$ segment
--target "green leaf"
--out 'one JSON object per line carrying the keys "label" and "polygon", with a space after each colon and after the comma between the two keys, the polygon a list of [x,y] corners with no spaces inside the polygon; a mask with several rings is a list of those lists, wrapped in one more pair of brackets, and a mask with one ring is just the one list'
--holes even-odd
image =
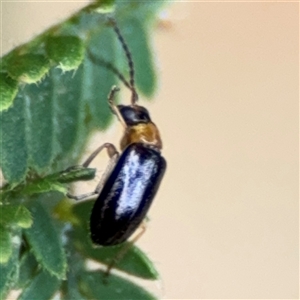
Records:
{"label": "green leaf", "polygon": [[[79,156],[83,150],[88,137],[88,130],[90,130],[91,120],[89,114],[87,117],[86,113],[89,112],[88,105],[84,97],[85,90],[86,88],[84,84],[86,75],[84,71],[84,67],[82,64],[77,71],[73,78],[69,77],[69,83],[71,87],[65,91],[68,94],[57,94],[55,98],[57,119],[56,126],[56,130],[57,142],[60,147],[60,151],[55,169],[58,170],[68,167],[77,163]],[[94,99],[97,96],[93,95]]]}
{"label": "green leaf", "polygon": [[[128,69],[126,58],[113,29],[107,25],[107,13],[112,11],[116,7],[114,15],[133,55],[136,68],[136,81],[139,92],[147,96],[152,95],[156,84],[148,32],[155,13],[164,1],[104,0],[95,2],[62,23],[54,26],[30,42],[15,49],[1,59],[0,89],[1,105],[0,126],[0,163],[4,177],[7,182],[1,193],[5,202],[24,205],[29,208],[34,222],[31,228],[24,230],[25,240],[22,244],[22,250],[31,254],[18,260],[19,246],[15,245],[14,231],[30,225],[31,219],[26,212],[11,223],[6,218],[5,227],[9,228],[13,243],[12,253],[7,263],[0,265],[0,298],[3,299],[12,286],[16,287],[19,265],[21,264],[20,284],[26,287],[19,299],[48,299],[60,288],[58,280],[64,278],[67,269],[65,251],[71,256],[70,261],[72,265],[91,259],[108,264],[113,260],[119,248],[96,249],[91,244],[88,231],[89,211],[82,220],[74,219],[74,214],[67,215],[64,221],[75,226],[74,239],[69,239],[70,235],[66,234],[60,222],[53,219],[53,208],[62,197],[61,193],[48,193],[32,196],[37,193],[55,191],[66,193],[65,183],[93,178],[95,173],[89,170],[70,170],[60,171],[78,163],[90,134],[97,129],[106,129],[113,117],[106,99],[113,84],[123,86],[112,72],[93,61],[86,53],[92,52],[95,57],[107,60],[118,68],[126,76]],[[154,266],[138,248],[132,246],[126,256],[115,266],[119,269],[139,277],[151,279],[158,278]],[[62,295],[67,299],[81,299],[80,291],[84,290],[89,293],[89,286],[82,276],[79,282],[78,277],[84,273],[83,266],[71,270],[68,275],[68,292]],[[113,299],[117,294],[116,286],[113,290],[106,289],[101,298]],[[149,296],[142,293],[138,297],[145,300]],[[65,70],[76,69],[76,71],[65,72],[58,68],[60,66]],[[102,284],[94,289],[98,296]],[[22,88],[17,93],[19,81],[22,81]],[[100,279],[98,275],[90,274],[92,279]],[[70,253],[70,249],[76,246],[77,251]],[[61,244],[64,237],[65,250]],[[137,288],[130,286],[131,291]],[[65,205],[69,211],[71,206]],[[121,60],[124,67],[120,68]]]}
{"label": "green leaf", "polygon": [[108,265],[117,257],[119,253],[125,249],[126,251],[122,259],[115,263],[114,268],[135,276],[146,279],[155,280],[159,278],[159,276],[153,264],[141,250],[134,245],[126,243],[117,246],[109,247],[96,247],[92,245],[89,232],[88,225],[89,218],[94,201],[85,201],[76,205],[75,204],[73,210],[75,215],[79,220],[79,224],[74,227],[73,237],[75,246],[80,253],[89,258],[104,264]]}
{"label": "green leaf", "polygon": [[87,168],[80,166],[74,166],[63,171],[49,175],[44,178],[40,178],[27,184],[27,185],[21,188],[21,193],[29,195],[40,193],[55,191],[59,192],[66,195],[68,189],[64,183],[69,183],[77,181],[85,181],[89,180],[94,179],[96,173],[96,169],[92,168]]}
{"label": "green leaf", "polygon": [[80,276],[81,280],[80,285],[82,292],[90,299],[102,299],[135,300],[133,299],[140,300],[153,300],[157,298],[142,288],[135,284],[127,280],[115,275],[110,275],[107,279],[107,284],[104,283],[104,278],[105,274],[101,271],[95,271],[91,272],[85,272]]}
{"label": "green leaf", "polygon": [[28,164],[28,153],[26,137],[25,124],[25,103],[22,97],[21,93],[19,93],[12,106],[7,110],[1,113],[0,118],[0,164],[4,175],[6,180],[12,183],[18,182],[24,179],[27,170]]}
{"label": "green leaf", "polygon": [[106,13],[110,13],[114,11],[115,7],[115,0],[103,0],[100,2],[99,0],[100,5],[97,3],[96,7],[95,5],[95,10],[96,12],[105,14]]}
{"label": "green leaf", "polygon": [[37,273],[29,284],[29,285],[24,288],[22,292],[18,298],[18,300],[30,300],[39,299],[43,300],[50,299],[55,293],[58,290],[60,283],[59,279],[57,277],[53,276],[46,271],[42,270],[38,273]]}
{"label": "green leaf", "polygon": [[65,279],[66,267],[66,259],[65,254],[60,237],[54,224],[51,218],[40,203],[39,204],[39,199],[36,199],[30,203],[29,208],[31,212],[34,222],[31,228],[25,230],[26,237],[37,260],[47,271],[61,279]]}
{"label": "green leaf", "polygon": [[40,171],[44,169],[53,161],[55,154],[54,131],[54,121],[55,123],[53,108],[53,103],[52,98],[48,96],[52,94],[51,82],[51,78],[48,77],[39,84],[26,85],[23,91],[23,100],[26,104],[25,125],[26,123],[26,141],[29,157],[29,165]]}
{"label": "green leaf", "polygon": [[19,289],[23,288],[32,280],[38,269],[38,264],[33,254],[29,253],[30,252],[25,252],[22,256],[20,260],[19,278],[18,279],[16,286],[14,286],[15,289]]}
{"label": "green leaf", "polygon": [[[83,66],[81,65],[76,71],[76,73],[68,72],[63,75],[59,69],[51,70],[50,75],[54,90],[52,93],[52,99],[54,107],[54,118],[55,122],[54,126],[55,142],[58,146],[58,154],[64,156],[68,155],[68,166],[75,163],[75,157],[77,158],[83,146],[79,143],[84,143],[86,136],[86,126],[84,125],[85,111],[85,105],[82,96],[84,86],[83,85]],[[61,164],[60,169],[66,167],[64,164]]]}
{"label": "green leaf", "polygon": [[7,70],[9,74],[13,79],[29,84],[36,83],[42,79],[50,69],[50,65],[49,61],[45,56],[38,54],[25,54],[23,55],[17,55],[12,57],[7,66]]}
{"label": "green leaf", "polygon": [[12,254],[13,249],[12,242],[12,238],[10,233],[8,229],[2,225],[0,225],[0,264],[7,263],[10,258]]}
{"label": "green leaf", "polygon": [[117,0],[116,13],[116,15],[121,15],[121,11],[122,12],[127,16],[131,16],[136,18],[145,23],[147,23],[152,22],[157,13],[159,12],[165,3],[169,3],[167,1],[159,0],[146,1],[134,0],[129,0],[125,1],[121,0]]}
{"label": "green leaf", "polygon": [[67,187],[64,185],[58,182],[47,180],[47,178],[43,179],[41,179],[41,180],[30,183],[23,188],[22,190],[23,194],[28,195],[38,194],[42,193],[56,191],[66,195],[67,191]]}
{"label": "green leaf", "polygon": [[145,29],[145,25],[142,20],[130,17],[124,20],[120,23],[120,27],[123,28],[122,33],[125,38],[132,55],[134,63],[136,84],[141,93],[148,97],[153,96],[156,86],[156,77],[154,69],[152,54],[150,49],[149,42],[148,43],[149,38],[147,33]]}
{"label": "green leaf", "polygon": [[[1,190],[1,196],[3,200],[9,193],[13,190],[18,193],[24,195],[42,194],[41,193],[57,191],[63,194],[66,194],[68,189],[67,188],[66,183],[69,183],[77,181],[85,181],[90,180],[94,178],[96,173],[96,169],[92,168],[86,168],[82,166],[73,166],[63,171],[47,175],[46,177],[42,178],[38,178],[25,184],[25,183],[15,186],[8,184],[4,186]],[[10,217],[5,218],[5,216],[2,217],[2,220],[11,221],[16,224],[16,220],[11,218],[11,215],[7,215]],[[0,216],[4,215],[5,211],[1,212],[0,209]],[[23,226],[30,226],[20,224],[19,226],[26,228],[28,228]]]}
{"label": "green leaf", "polygon": [[[0,264],[0,299],[5,299],[6,296],[10,289],[16,282],[18,278],[19,268],[18,260],[20,243],[15,242],[13,245],[13,251],[11,256],[9,260],[6,264]],[[16,239],[20,240],[18,234]]]}
{"label": "green leaf", "polygon": [[96,169],[94,168],[88,168],[81,166],[75,166],[68,168],[65,170],[54,175],[55,180],[61,183],[67,183],[77,181],[85,181],[94,179],[96,174]]}
{"label": "green leaf", "polygon": [[65,300],[81,300],[86,299],[81,293],[79,289],[79,284],[78,279],[80,274],[85,271],[86,265],[85,258],[80,255],[73,246],[74,245],[70,243],[68,246],[68,266],[69,264],[67,275],[67,280],[66,280],[62,282],[61,291],[61,298]]}
{"label": "green leaf", "polygon": [[[92,126],[102,129],[106,129],[113,116],[107,102],[107,98],[112,86],[116,84],[116,79],[114,74],[109,70],[93,62],[89,56],[84,63],[84,84],[83,97],[88,104],[89,110],[92,120]],[[89,51],[97,58],[103,59],[109,62],[116,62],[116,36],[111,28],[102,28],[101,34],[92,36],[88,45]],[[96,97],[92,95],[98,95]]]}
{"label": "green leaf", "polygon": [[22,228],[29,228],[32,224],[32,218],[30,213],[26,207],[22,205],[1,205],[0,208],[0,223],[4,224],[5,225],[16,225]]}
{"label": "green leaf", "polygon": [[59,64],[59,67],[64,71],[68,71],[72,70],[77,69],[80,64],[82,63],[84,55],[84,46],[82,41],[78,37],[74,36],[52,36],[47,39],[46,46],[46,50],[49,58]]}
{"label": "green leaf", "polygon": [[150,259],[137,247],[129,243],[124,243],[120,245],[112,247],[94,248],[88,247],[86,243],[82,249],[85,255],[90,258],[101,263],[108,265],[117,257],[119,253],[125,249],[126,253],[124,255],[114,266],[115,269],[121,270],[129,274],[145,279],[151,280],[155,280],[159,279],[159,275]]}
{"label": "green leaf", "polygon": [[78,283],[76,279],[68,277],[68,279],[65,283],[66,286],[63,288],[62,293],[62,299],[67,300],[85,300],[86,298],[82,295],[78,289]]}
{"label": "green leaf", "polygon": [[9,77],[7,73],[0,73],[0,112],[9,108],[13,102],[14,99],[17,94],[18,90],[18,82]]}
{"label": "green leaf", "polygon": [[[79,286],[78,277],[75,273],[70,271],[67,275],[67,280],[63,282],[62,288],[61,293],[62,291],[62,299],[67,300],[82,300],[86,299],[81,293],[79,290]],[[80,270],[81,271],[77,273],[79,274],[84,270]]]}

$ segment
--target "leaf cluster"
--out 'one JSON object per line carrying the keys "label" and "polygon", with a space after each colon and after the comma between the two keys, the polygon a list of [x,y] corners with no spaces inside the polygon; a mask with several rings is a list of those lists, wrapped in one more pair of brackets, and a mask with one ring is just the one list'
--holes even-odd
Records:
{"label": "leaf cluster", "polygon": [[[69,167],[77,164],[90,134],[96,130],[105,130],[111,122],[112,115],[107,104],[107,96],[112,86],[118,83],[118,78],[109,70],[96,64],[87,53],[92,53],[95,57],[110,62],[126,75],[127,65],[123,51],[113,31],[107,23],[107,13],[113,13],[132,53],[135,66],[137,87],[144,96],[151,97],[155,91],[156,79],[149,34],[156,13],[162,5],[162,1],[143,2],[139,1],[116,1],[108,0],[93,3],[62,23],[51,28],[28,43],[16,48],[1,59],[0,80],[0,165],[5,181],[0,194],[0,299],[4,299],[11,290],[21,290],[19,299],[50,299],[59,291],[61,299],[154,299],[155,297],[129,280],[112,274],[106,283],[103,280],[105,273],[99,269],[92,271],[87,268],[87,262],[91,260],[108,266],[124,245],[118,247],[94,248],[89,239],[88,222],[93,200],[74,205],[65,198],[69,183],[81,180],[89,180],[95,178],[95,170],[78,167]],[[145,254],[133,245],[121,261],[117,262],[114,268],[140,278],[153,280],[158,278],[157,272]]]}

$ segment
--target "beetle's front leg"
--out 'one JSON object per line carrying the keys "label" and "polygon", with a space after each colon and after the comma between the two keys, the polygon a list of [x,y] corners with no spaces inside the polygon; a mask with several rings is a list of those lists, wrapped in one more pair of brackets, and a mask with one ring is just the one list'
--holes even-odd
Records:
{"label": "beetle's front leg", "polygon": [[93,192],[88,193],[76,196],[69,193],[67,193],[67,197],[73,199],[78,200],[82,200],[90,197],[94,195],[99,194],[107,177],[110,173],[111,171],[114,167],[118,158],[119,158],[119,153],[114,145],[110,143],[105,143],[95,150],[87,159],[82,165],[84,167],[88,167],[90,164],[94,159],[103,149],[107,149],[107,153],[110,158],[108,165],[105,171],[102,176],[100,181]]}

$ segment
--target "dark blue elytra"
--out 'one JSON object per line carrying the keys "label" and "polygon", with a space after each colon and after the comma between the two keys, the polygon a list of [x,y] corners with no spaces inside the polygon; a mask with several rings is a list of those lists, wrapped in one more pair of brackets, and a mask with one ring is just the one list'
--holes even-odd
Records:
{"label": "dark blue elytra", "polygon": [[166,168],[166,162],[158,150],[141,143],[135,143],[128,146],[121,155],[111,174],[106,181],[103,188],[96,201],[92,210],[90,221],[90,228],[92,241],[96,244],[104,246],[110,246],[119,244],[125,242],[138,227],[147,214],[153,199],[157,191]]}

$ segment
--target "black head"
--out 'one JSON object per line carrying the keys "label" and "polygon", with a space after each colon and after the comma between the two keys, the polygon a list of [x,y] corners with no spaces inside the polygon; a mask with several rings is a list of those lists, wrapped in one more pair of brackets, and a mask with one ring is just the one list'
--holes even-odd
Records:
{"label": "black head", "polygon": [[147,109],[141,106],[135,105],[118,105],[117,107],[124,120],[126,124],[126,125],[131,126],[136,125],[142,123],[147,123],[151,122],[151,119],[149,113]]}

